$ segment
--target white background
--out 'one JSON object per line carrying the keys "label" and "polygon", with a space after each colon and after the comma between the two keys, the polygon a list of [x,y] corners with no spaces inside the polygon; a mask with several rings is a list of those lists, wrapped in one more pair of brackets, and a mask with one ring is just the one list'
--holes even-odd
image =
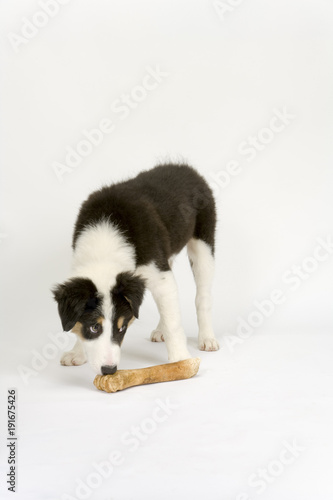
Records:
{"label": "white background", "polygon": [[[40,17],[42,1],[1,2],[2,73],[1,80],[1,258],[3,265],[1,293],[2,376],[1,393],[1,496],[7,498],[5,475],[8,471],[6,444],[6,410],[7,388],[18,389],[18,463],[17,500],[83,498],[76,490],[78,477],[84,482],[95,469],[92,463],[105,461],[111,452],[119,449],[124,461],[86,497],[101,500],[209,498],[213,500],[332,499],[330,488],[333,402],[332,339],[332,253],[319,263],[312,258],[320,238],[326,241],[333,235],[332,224],[332,4],[326,0],[256,0],[215,2],[208,0],[112,0],[72,0],[61,5],[53,17]],[[193,282],[184,253],[176,260],[175,271],[180,290],[184,326],[188,334],[190,353],[203,359],[198,377],[188,381],[136,388],[112,396],[98,392],[92,384],[94,375],[88,366],[65,368],[59,365],[61,350],[53,347],[52,359],[34,366],[35,352],[42,353],[61,326],[49,288],[67,277],[70,267],[72,229],[80,204],[92,190],[168,160],[185,160],[197,168],[214,188],[218,211],[217,267],[214,288],[214,325],[222,349],[217,353],[201,353],[197,350]],[[158,318],[148,293],[139,318],[127,334],[120,368],[134,368],[166,362],[165,347],[147,342]],[[104,117],[114,121],[115,129],[60,181],[53,168],[56,161],[64,164],[67,148],[75,148],[84,138],[83,130],[95,129]],[[141,85],[149,68],[159,67],[164,76],[154,90],[149,90],[124,119],[110,108],[115,101]],[[164,422],[155,424],[133,452],[122,437],[135,426],[145,427],[158,402],[168,398],[177,406]],[[248,338],[239,337],[239,327],[275,289],[281,290],[283,303],[270,307],[270,315],[248,330]],[[268,139],[250,162],[241,144],[255,136]],[[265,132],[277,110],[293,116],[280,132]],[[286,441],[302,448],[289,464],[276,465]],[[261,467],[271,470],[261,492],[248,481]],[[28,20],[45,23],[24,42],[18,41]],[[219,185],[231,160],[237,162],[237,172],[227,184]],[[303,274],[294,290],[290,279],[293,266],[300,266]],[[34,369],[23,381],[22,366]]]}

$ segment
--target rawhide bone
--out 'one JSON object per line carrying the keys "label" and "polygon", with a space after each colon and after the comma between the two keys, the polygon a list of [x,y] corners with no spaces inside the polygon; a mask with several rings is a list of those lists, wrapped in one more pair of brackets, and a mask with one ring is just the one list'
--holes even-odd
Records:
{"label": "rawhide bone", "polygon": [[193,377],[198,371],[200,363],[200,358],[191,358],[177,362],[138,369],[122,370],[118,370],[115,374],[109,375],[97,375],[94,380],[94,384],[97,389],[112,393],[131,387],[140,385],[187,379]]}

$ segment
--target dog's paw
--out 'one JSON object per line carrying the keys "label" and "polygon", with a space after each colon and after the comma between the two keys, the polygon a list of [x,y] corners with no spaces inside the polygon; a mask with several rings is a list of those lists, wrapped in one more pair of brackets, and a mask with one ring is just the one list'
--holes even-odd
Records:
{"label": "dog's paw", "polygon": [[66,366],[78,366],[83,364],[86,363],[87,359],[84,353],[78,352],[76,350],[72,350],[72,351],[65,352],[62,356],[60,360],[61,365]]}
{"label": "dog's paw", "polygon": [[189,359],[192,357],[190,353],[189,353],[187,349],[183,349],[182,351],[176,352],[169,355],[168,359],[170,363],[178,362],[184,360]]}
{"label": "dog's paw", "polygon": [[164,342],[164,336],[162,332],[160,330],[156,329],[151,333],[150,340],[153,342]]}
{"label": "dog's paw", "polygon": [[214,338],[204,338],[199,341],[199,349],[203,351],[215,351],[219,350],[219,345],[218,341]]}

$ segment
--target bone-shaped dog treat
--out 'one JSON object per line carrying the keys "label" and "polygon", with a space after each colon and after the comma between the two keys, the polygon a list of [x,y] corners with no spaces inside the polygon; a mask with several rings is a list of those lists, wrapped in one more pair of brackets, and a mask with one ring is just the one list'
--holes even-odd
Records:
{"label": "bone-shaped dog treat", "polygon": [[188,359],[177,362],[149,367],[140,369],[120,370],[112,375],[97,375],[94,380],[94,385],[99,389],[111,393],[115,392],[134,386],[162,382],[186,379],[193,377],[198,371],[200,363],[200,358],[190,358]]}

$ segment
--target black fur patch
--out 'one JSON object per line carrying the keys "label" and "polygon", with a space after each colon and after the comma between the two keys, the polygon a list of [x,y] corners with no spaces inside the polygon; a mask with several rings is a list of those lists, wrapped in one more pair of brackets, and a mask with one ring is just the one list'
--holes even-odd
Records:
{"label": "black fur patch", "polygon": [[70,331],[78,321],[87,326],[87,321],[91,325],[95,323],[100,315],[100,311],[101,299],[99,298],[97,289],[93,282],[90,279],[77,277],[69,280],[62,284],[57,285],[52,289],[54,297],[58,304],[58,309],[64,331]]}
{"label": "black fur patch", "polygon": [[[115,343],[121,345],[129,323],[134,317],[138,319],[139,309],[143,299],[145,288],[144,280],[128,272],[124,272],[117,275],[115,286],[111,289],[111,299],[114,306],[114,310],[112,319],[113,333],[112,338]],[[118,327],[118,322],[119,318],[124,318],[120,330]]]}
{"label": "black fur patch", "polygon": [[211,190],[205,180],[192,168],[187,165],[177,165],[169,164],[158,166],[151,170],[143,172],[133,179],[103,188],[91,194],[87,200],[82,204],[74,230],[73,243],[74,248],[79,235],[88,225],[97,223],[103,220],[108,220],[116,225],[135,249],[137,266],[143,265],[154,262],[161,271],[169,270],[168,260],[170,256],[179,252],[192,237],[200,239],[209,244],[214,254],[216,216],[215,203]]}

